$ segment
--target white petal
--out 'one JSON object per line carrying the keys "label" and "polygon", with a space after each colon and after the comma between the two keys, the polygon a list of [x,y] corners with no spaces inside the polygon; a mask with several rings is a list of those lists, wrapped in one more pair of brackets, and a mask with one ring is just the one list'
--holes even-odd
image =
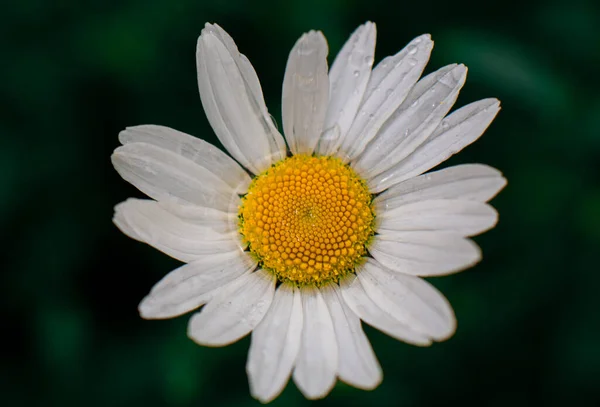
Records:
{"label": "white petal", "polygon": [[161,208],[158,202],[150,200],[129,199],[115,206],[115,224],[119,227],[124,226],[121,230],[130,237],[143,242],[183,262],[190,262],[208,255],[219,253],[235,251],[242,251],[244,247],[236,232],[224,234],[209,228],[188,223]]}
{"label": "white petal", "polygon": [[385,122],[404,100],[419,78],[429,58],[433,44],[428,34],[416,38],[397,54],[382,61],[373,69],[363,100],[350,130],[340,147],[339,155],[346,161],[352,160],[363,151],[368,142],[372,140]]}
{"label": "white petal", "polygon": [[241,194],[246,192],[251,180],[248,174],[240,165],[218,148],[200,139],[167,127],[154,125],[142,125],[129,128],[120,132],[119,139],[122,144],[139,143],[147,143],[168,150],[181,156],[208,170],[229,185],[236,193]]}
{"label": "white petal", "polygon": [[420,332],[400,321],[386,309],[380,308],[368,295],[365,291],[359,279],[355,275],[351,275],[340,281],[340,291],[345,302],[355,314],[366,323],[394,338],[413,345],[422,346],[428,346],[432,343],[430,337]]}
{"label": "white petal", "polygon": [[386,310],[398,319],[414,329],[438,341],[444,340],[452,336],[456,329],[456,322],[452,308],[443,295],[430,284],[421,278],[387,270],[373,259],[368,259],[358,274],[359,279],[369,297],[381,308]]}
{"label": "white petal", "polygon": [[479,247],[472,241],[455,234],[436,232],[406,231],[408,232],[396,232],[391,235],[382,234],[376,235],[369,247],[369,253],[380,263],[391,270],[417,276],[432,276],[448,274],[462,270],[475,264],[481,259],[481,253]]}
{"label": "white petal", "polygon": [[237,64],[241,75],[246,83],[254,101],[256,102],[260,110],[265,117],[270,117],[267,109],[259,80],[255,70],[246,56],[240,53],[232,37],[221,27],[217,24],[206,24],[205,28],[211,31],[221,41]]}
{"label": "white petal", "polygon": [[197,48],[197,57],[198,79],[201,100],[208,119],[220,141],[235,159],[252,172],[257,174],[285,156],[285,142],[275,127],[266,109],[259,83],[255,73],[246,58],[241,56],[231,38],[219,26],[207,24],[198,41]]}
{"label": "white petal", "polygon": [[148,319],[155,319],[170,318],[183,314],[196,308],[208,301],[221,288],[243,275],[253,270],[257,265],[255,261],[244,252],[233,251],[231,252],[206,256],[172,271],[154,286],[149,294],[142,301],[139,306],[139,311],[142,317]]}
{"label": "white petal", "polygon": [[330,99],[324,127],[324,132],[317,147],[318,155],[331,155],[336,152],[351,126],[366,89],[370,77],[374,56],[376,32],[375,24],[368,22],[357,28],[338,54],[332,66],[329,74],[330,88]]}
{"label": "white petal", "polygon": [[502,177],[501,172],[491,167],[480,164],[466,164],[446,168],[438,171],[424,174],[400,183],[386,190],[376,197],[373,202],[377,214],[395,208],[408,203],[436,199],[450,199],[471,200],[481,202],[487,202],[497,194],[506,184],[506,179]]}
{"label": "white petal", "polygon": [[208,170],[181,156],[168,150],[146,143],[130,143],[116,149],[111,157],[114,167],[124,179],[132,184],[145,194],[158,201],[163,200],[174,200],[183,204],[194,204],[224,210],[229,208],[232,200],[237,196],[234,190],[221,179]]}
{"label": "white petal", "polygon": [[299,289],[290,284],[283,283],[277,290],[272,304],[264,318],[253,331],[246,369],[248,374],[251,394],[263,403],[269,402],[278,396],[285,387],[290,377],[300,346],[303,319],[301,295]]}
{"label": "white petal", "polygon": [[221,211],[211,208],[194,205],[182,205],[169,201],[162,201],[158,203],[162,208],[184,221],[193,225],[196,225],[210,229],[220,233],[228,233],[237,231],[238,218],[237,217],[237,209],[241,203],[240,197],[238,197],[232,200],[232,209],[228,212]]}
{"label": "white petal", "polygon": [[292,154],[312,154],[317,143],[322,130],[329,98],[329,83],[327,71],[327,61],[328,47],[325,38],[321,32],[310,31],[298,40],[290,54],[287,64],[283,86],[282,108],[283,126],[285,135]]}
{"label": "white petal", "polygon": [[434,167],[479,138],[492,121],[500,109],[498,99],[484,99],[457,110],[443,120],[433,133],[428,137],[426,141],[417,148],[406,158],[389,169],[372,178],[368,179],[370,190],[374,193],[380,192],[400,182],[418,175]]}
{"label": "white petal", "polygon": [[303,324],[301,344],[300,349],[293,374],[293,378],[296,384],[307,399],[317,399],[326,396],[331,390],[335,383],[338,363],[338,352],[333,324],[326,304],[318,288],[308,286],[301,288],[303,312]]}
{"label": "white petal", "polygon": [[122,232],[127,236],[138,241],[145,243],[144,239],[138,234],[132,225],[130,225],[125,215],[124,207],[127,201],[117,204],[114,208],[114,213],[112,221],[118,228]]}
{"label": "white petal", "polygon": [[395,165],[412,152],[433,132],[454,104],[462,87],[466,81],[467,70],[464,65],[449,65],[426,76],[416,84],[400,107],[384,125],[371,144],[366,149],[361,157],[357,159],[354,165],[358,171],[368,177],[372,177]]}
{"label": "white petal", "polygon": [[441,231],[453,233],[463,236],[469,236],[476,235],[492,228],[497,222],[498,215],[494,208],[484,203],[474,201],[452,200],[429,200],[420,202],[413,202],[384,212],[378,216],[379,225],[378,232],[392,234],[396,231]]}
{"label": "white petal", "polygon": [[337,285],[331,284],[321,288],[321,292],[330,312],[336,335],[339,354],[339,361],[338,374],[341,380],[355,387],[367,390],[373,389],[380,384],[383,376],[381,368],[369,341],[361,327],[360,320],[346,304],[340,294]]}
{"label": "white petal", "polygon": [[263,318],[270,306],[274,295],[275,279],[272,274],[263,270],[244,275],[219,291],[202,310],[190,319],[188,327],[188,336],[200,345],[211,346],[224,346],[238,340],[252,331]]}

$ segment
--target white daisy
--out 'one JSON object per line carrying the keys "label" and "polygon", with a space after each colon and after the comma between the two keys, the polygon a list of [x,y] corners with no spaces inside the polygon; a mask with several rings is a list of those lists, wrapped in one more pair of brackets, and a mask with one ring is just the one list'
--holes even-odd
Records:
{"label": "white daisy", "polygon": [[497,99],[478,100],[447,115],[466,79],[466,66],[451,64],[418,80],[434,46],[428,34],[416,38],[395,56],[387,57],[372,70],[375,42],[375,25],[369,22],[357,28],[327,71],[327,43],[321,32],[311,31],[300,38],[290,53],[284,80],[282,101],[284,140],[267,111],[257,75],[247,58],[239,53],[231,37],[217,25],[207,24],[197,43],[197,60],[199,89],[204,110],[218,138],[233,158],[200,139],[165,127],[150,125],[128,128],[118,135],[123,146],[116,149],[111,160],[121,176],[153,199],[130,199],[116,206],[114,222],[126,234],[186,263],[160,280],[138,306],[141,316],[150,319],[170,318],[205,306],[189,320],[188,336],[200,345],[225,346],[253,332],[247,365],[251,394],[264,403],[274,399],[282,390],[291,376],[306,398],[324,398],[338,379],[358,388],[373,389],[383,380],[380,366],[361,325],[361,320],[397,339],[422,347],[452,336],[457,325],[450,303],[422,277],[450,274],[475,264],[482,257],[479,248],[468,237],[492,228],[497,220],[497,212],[486,203],[507,183],[499,171],[481,164],[460,165],[421,175],[480,137],[500,109]]}

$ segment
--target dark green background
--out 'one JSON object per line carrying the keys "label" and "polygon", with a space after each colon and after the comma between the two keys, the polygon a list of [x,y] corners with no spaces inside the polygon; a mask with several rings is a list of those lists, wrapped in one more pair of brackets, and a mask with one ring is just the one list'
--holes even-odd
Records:
{"label": "dark green background", "polygon": [[[186,339],[186,316],[167,321],[145,321],[138,317],[136,305],[158,279],[178,264],[163,254],[124,236],[111,224],[112,206],[130,196],[142,196],[114,172],[108,157],[118,144],[117,133],[126,126],[147,123],[167,125],[218,144],[205,118],[196,88],[195,43],[206,20],[222,24],[255,66],[272,114],[280,121],[280,91],[288,52],[301,33],[314,28],[325,32],[333,56],[354,28],[368,19],[378,23],[377,60],[397,51],[416,35],[430,31],[436,44],[427,72],[453,62],[463,62],[471,69],[458,106],[486,97],[499,97],[504,108],[483,138],[449,162],[484,162],[503,170],[510,184],[492,203],[500,212],[499,226],[477,239],[485,255],[478,266],[457,275],[433,280],[454,305],[460,327],[452,340],[426,348],[411,347],[366,327],[385,373],[383,384],[373,392],[363,392],[339,383],[322,405],[481,406],[593,405],[600,402],[600,315],[598,254],[600,247],[600,8],[595,0],[485,1],[282,0],[277,2],[237,0],[196,1],[104,0],[8,0],[0,6],[0,210],[2,343],[0,397],[2,406],[143,406],[258,405],[248,394],[244,369],[249,338],[225,348],[202,348]],[[272,405],[309,405],[292,383]]]}

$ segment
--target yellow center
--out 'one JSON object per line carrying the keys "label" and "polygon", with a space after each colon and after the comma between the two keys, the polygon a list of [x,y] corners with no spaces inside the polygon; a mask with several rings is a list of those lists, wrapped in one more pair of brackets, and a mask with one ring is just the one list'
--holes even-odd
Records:
{"label": "yellow center", "polygon": [[336,158],[295,155],[279,162],[255,178],[252,182],[239,210],[240,232],[248,244],[251,252],[258,260],[261,267],[274,273],[280,281],[290,281],[299,285],[312,284],[319,285],[326,282],[339,280],[343,275],[352,272],[366,252],[366,246],[373,233],[374,212],[371,205],[372,197],[364,181],[349,167]]}

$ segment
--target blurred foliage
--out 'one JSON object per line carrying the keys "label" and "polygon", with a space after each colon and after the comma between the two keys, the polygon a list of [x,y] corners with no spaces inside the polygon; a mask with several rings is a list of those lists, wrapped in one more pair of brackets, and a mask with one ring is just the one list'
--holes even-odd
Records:
{"label": "blurred foliage", "polygon": [[[322,405],[372,405],[433,406],[459,403],[465,406],[600,405],[600,338],[597,253],[600,246],[600,4],[594,0],[388,2],[383,0],[291,0],[278,2],[233,0],[56,0],[7,0],[0,4],[0,194],[0,238],[3,248],[1,281],[4,342],[0,387],[4,406],[144,406],[257,405],[248,392],[244,366],[249,338],[222,349],[198,347],[186,338],[186,316],[168,321],[144,321],[137,316],[137,303],[160,277],[178,264],[163,254],[125,237],[111,224],[112,206],[130,196],[142,196],[115,173],[108,157],[118,144],[117,133],[128,125],[151,123],[171,126],[219,145],[205,118],[197,92],[194,56],[196,39],[206,21],[217,22],[231,34],[257,69],[270,110],[280,123],[280,90],[288,51],[303,31],[323,29],[334,56],[354,27],[369,19],[378,23],[377,60],[395,52],[416,35],[430,31],[436,43],[428,72],[451,62],[463,62],[471,69],[458,106],[490,95],[500,98],[504,109],[483,138],[449,162],[484,162],[503,170],[510,183],[493,203],[502,216],[498,228],[476,239],[484,250],[484,262],[466,272],[433,281],[453,303],[460,326],[452,340],[423,349],[400,343],[372,329],[366,329],[384,369],[385,381],[376,391],[364,392],[339,383]],[[272,405],[309,405],[291,384]]]}

